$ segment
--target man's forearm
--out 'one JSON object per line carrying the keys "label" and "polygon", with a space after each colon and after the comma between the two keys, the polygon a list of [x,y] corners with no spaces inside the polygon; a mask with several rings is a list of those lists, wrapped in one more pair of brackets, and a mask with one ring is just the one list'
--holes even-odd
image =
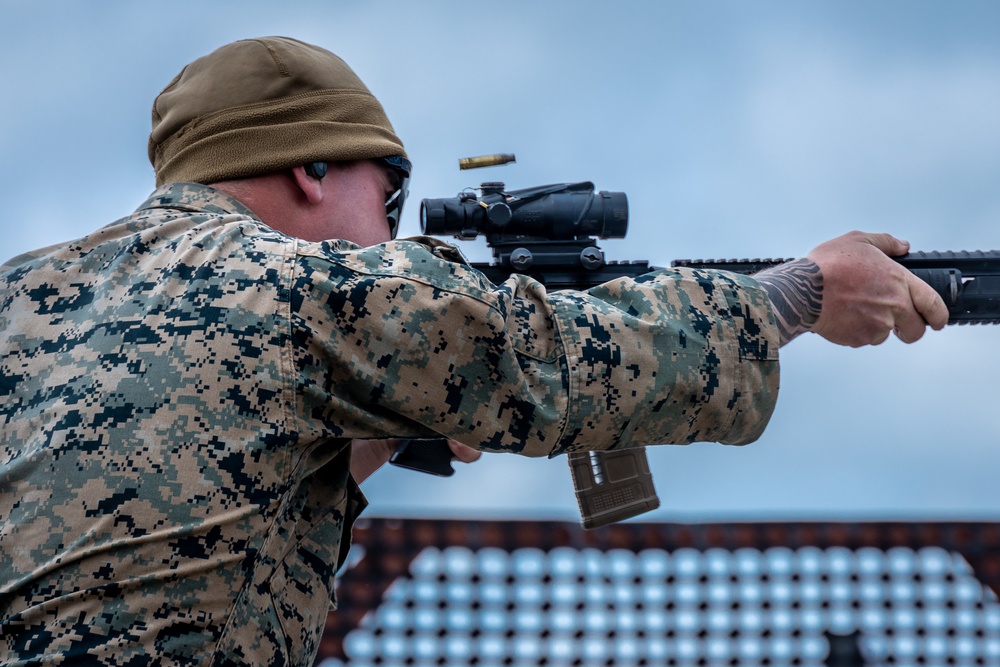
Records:
{"label": "man's forearm", "polygon": [[821,310],[823,279],[818,264],[807,258],[801,258],[758,273],[754,277],[765,288],[774,311],[778,327],[780,344],[785,345],[799,335],[812,329],[818,318]]}

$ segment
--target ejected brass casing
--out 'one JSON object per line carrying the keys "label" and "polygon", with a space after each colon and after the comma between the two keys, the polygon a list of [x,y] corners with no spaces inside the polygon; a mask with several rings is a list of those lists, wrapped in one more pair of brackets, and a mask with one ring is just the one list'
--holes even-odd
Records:
{"label": "ejected brass casing", "polygon": [[460,169],[464,170],[492,166],[500,165],[516,161],[514,154],[494,154],[484,156],[461,158],[459,160]]}

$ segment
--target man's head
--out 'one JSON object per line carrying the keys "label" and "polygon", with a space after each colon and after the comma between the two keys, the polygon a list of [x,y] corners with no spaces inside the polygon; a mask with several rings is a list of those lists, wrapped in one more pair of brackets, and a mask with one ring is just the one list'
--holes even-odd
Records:
{"label": "man's head", "polygon": [[344,61],[329,51],[284,36],[235,41],[191,63],[160,93],[153,105],[149,152],[158,184],[181,181],[207,183],[252,177],[318,161],[345,161],[406,155],[403,147],[376,98]]}
{"label": "man's head", "polygon": [[[343,60],[327,50],[286,37],[269,37],[233,42],[191,63],[160,93],[153,105],[148,155],[155,169],[157,185],[180,181],[212,184],[237,194],[272,226],[309,240],[339,237],[360,242],[384,235],[382,229],[365,230],[371,221],[360,217],[352,229],[334,221],[353,208],[357,215],[353,192],[361,186],[367,199],[373,189],[382,192],[383,225],[387,223],[394,237],[411,167],[402,146],[377,99]],[[290,211],[274,202],[274,194],[286,195],[310,209]],[[277,174],[285,175],[279,183],[262,181]],[[248,179],[254,180],[254,188],[244,188]],[[366,180],[355,178],[366,173]]]}

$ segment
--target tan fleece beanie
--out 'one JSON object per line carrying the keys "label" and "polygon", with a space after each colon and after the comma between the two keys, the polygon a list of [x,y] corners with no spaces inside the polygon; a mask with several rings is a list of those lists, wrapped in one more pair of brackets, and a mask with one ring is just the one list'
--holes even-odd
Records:
{"label": "tan fleece beanie", "polygon": [[235,41],[187,65],[154,101],[148,152],[156,174],[156,185],[180,181],[204,183],[255,176],[312,162],[378,158],[405,154],[404,148],[375,97],[344,61],[329,51],[284,36]]}

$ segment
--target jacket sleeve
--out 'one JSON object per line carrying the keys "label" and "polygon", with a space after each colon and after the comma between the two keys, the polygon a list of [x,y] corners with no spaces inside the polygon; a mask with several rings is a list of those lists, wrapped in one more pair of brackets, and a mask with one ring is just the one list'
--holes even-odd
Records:
{"label": "jacket sleeve", "polygon": [[766,293],[750,278],[719,272],[663,269],[634,279],[622,278],[583,292],[548,292],[537,281],[517,275],[496,286],[472,268],[447,260],[447,248],[401,240],[365,250],[349,244],[303,244],[291,295],[294,353],[304,430],[313,437],[413,437],[440,434],[485,451],[508,451],[530,456],[553,456],[564,452],[704,441],[743,444],[758,439],[772,413],[778,390],[778,338]]}

